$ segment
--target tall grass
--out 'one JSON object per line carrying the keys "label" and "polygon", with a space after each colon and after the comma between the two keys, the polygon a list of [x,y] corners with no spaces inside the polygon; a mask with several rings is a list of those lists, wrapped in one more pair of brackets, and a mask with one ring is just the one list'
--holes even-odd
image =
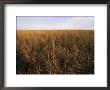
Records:
{"label": "tall grass", "polygon": [[94,30],[41,30],[17,30],[16,37],[16,73],[19,74],[94,74]]}

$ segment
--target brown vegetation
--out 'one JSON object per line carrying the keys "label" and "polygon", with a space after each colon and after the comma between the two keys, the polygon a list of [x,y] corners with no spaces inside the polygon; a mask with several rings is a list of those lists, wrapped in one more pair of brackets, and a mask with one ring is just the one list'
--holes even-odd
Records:
{"label": "brown vegetation", "polygon": [[94,74],[94,30],[41,30],[17,30],[16,39],[16,73],[19,74]]}

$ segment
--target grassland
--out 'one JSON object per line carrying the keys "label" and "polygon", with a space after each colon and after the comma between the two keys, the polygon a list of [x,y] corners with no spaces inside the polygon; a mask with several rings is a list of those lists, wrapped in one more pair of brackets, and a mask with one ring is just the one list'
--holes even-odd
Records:
{"label": "grassland", "polygon": [[16,35],[16,74],[94,74],[94,30],[41,30],[17,30]]}

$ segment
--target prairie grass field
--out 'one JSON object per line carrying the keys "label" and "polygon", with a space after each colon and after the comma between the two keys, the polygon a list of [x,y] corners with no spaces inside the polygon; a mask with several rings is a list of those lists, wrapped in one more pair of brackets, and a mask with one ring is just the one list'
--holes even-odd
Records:
{"label": "prairie grass field", "polygon": [[94,74],[94,30],[17,30],[16,33],[16,74]]}

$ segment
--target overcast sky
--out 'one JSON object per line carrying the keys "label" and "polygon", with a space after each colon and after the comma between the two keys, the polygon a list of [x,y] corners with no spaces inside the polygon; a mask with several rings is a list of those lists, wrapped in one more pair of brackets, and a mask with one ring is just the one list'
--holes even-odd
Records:
{"label": "overcast sky", "polygon": [[53,17],[53,16],[51,17],[47,16],[49,17],[41,16],[43,17],[35,16],[17,16],[17,30],[42,30],[57,29],[92,29],[93,31],[94,27],[94,17],[90,16],[92,17],[79,17],[67,16],[69,17],[65,16],[61,17],[57,16]]}

